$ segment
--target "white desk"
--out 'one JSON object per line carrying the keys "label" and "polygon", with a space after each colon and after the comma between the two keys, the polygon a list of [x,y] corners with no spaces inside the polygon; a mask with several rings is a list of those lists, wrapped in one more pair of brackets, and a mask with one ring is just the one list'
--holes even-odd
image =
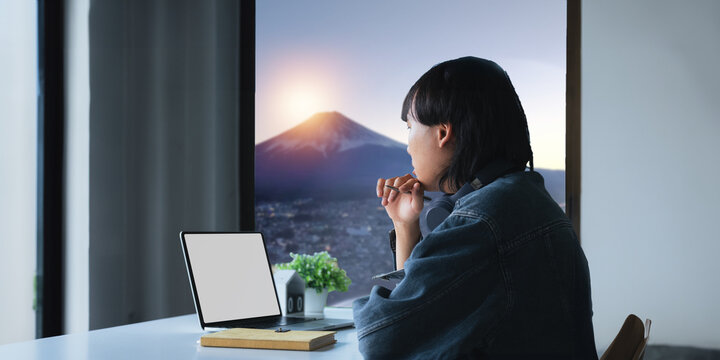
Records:
{"label": "white desk", "polygon": [[[152,359],[334,359],[362,359],[358,346],[355,328],[341,329],[335,336],[338,343],[313,351],[291,351],[201,347],[198,340],[203,333],[195,314],[187,315],[92,331],[5,345],[0,346],[0,359],[64,359],[73,360],[96,359],[102,360],[125,359],[135,360]],[[326,308],[325,313],[326,317],[352,319],[352,310],[348,308]]]}

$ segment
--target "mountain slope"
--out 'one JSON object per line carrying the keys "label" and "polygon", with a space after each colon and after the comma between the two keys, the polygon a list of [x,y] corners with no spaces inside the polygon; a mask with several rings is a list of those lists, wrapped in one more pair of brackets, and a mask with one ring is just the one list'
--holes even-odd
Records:
{"label": "mountain slope", "polygon": [[302,123],[286,131],[275,137],[257,145],[256,152],[266,154],[283,153],[308,147],[314,149],[327,157],[340,152],[367,145],[373,145],[394,148],[404,149],[405,145],[375,132],[357,123],[338,112],[322,112],[314,115]]}
{"label": "mountain slope", "polygon": [[261,200],[278,200],[308,197],[342,199],[372,196],[377,178],[401,175],[412,171],[410,157],[405,150],[406,145],[379,134],[357,123],[337,112],[317,113],[304,122],[256,146],[256,199]]}

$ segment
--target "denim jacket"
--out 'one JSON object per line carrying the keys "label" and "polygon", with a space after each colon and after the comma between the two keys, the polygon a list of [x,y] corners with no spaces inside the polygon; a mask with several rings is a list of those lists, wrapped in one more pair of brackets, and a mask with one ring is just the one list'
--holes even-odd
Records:
{"label": "denim jacket", "polygon": [[352,304],[360,351],[366,358],[375,359],[419,358],[424,359],[597,359],[593,330],[589,271],[587,261],[567,216],[545,190],[542,176],[536,172],[515,172],[504,176],[486,186],[459,199],[449,217],[416,245],[404,265],[406,276],[393,290],[378,286],[373,287],[369,296],[358,299]]}

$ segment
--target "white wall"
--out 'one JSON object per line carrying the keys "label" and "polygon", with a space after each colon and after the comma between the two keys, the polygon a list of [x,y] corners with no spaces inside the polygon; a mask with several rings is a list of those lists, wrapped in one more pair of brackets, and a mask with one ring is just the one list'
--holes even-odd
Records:
{"label": "white wall", "polygon": [[89,330],[89,145],[89,71],[88,24],[89,0],[66,0],[66,35],[65,58],[66,124],[65,219],[65,237],[66,241],[65,256],[65,333],[83,332]]}
{"label": "white wall", "polygon": [[0,241],[0,344],[35,339],[35,313],[33,309],[33,299],[34,295],[33,280],[36,270],[36,190],[37,108],[36,104],[37,80],[37,5],[35,1],[0,1],[0,228],[3,232]]}
{"label": "white wall", "polygon": [[582,1],[582,242],[590,265],[595,316],[594,321],[598,349],[604,349],[617,333],[626,315],[632,313],[654,320],[650,344],[673,344],[720,348],[720,231],[720,183],[719,150],[720,130],[720,1],[606,0]]}

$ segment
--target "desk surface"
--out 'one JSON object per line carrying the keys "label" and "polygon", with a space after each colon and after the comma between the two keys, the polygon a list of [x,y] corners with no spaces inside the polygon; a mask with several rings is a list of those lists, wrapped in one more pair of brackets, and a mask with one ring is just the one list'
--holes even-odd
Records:
{"label": "desk surface", "polygon": [[[151,359],[309,359],[362,359],[358,346],[355,328],[341,329],[336,335],[337,343],[314,351],[290,351],[202,347],[198,340],[203,333],[195,314],[187,315],[92,331],[5,345],[0,346],[0,359],[70,359],[74,360],[93,359],[111,360],[116,359],[130,359],[134,360]],[[351,319],[353,314],[351,308],[326,308],[325,313],[326,317]]]}

